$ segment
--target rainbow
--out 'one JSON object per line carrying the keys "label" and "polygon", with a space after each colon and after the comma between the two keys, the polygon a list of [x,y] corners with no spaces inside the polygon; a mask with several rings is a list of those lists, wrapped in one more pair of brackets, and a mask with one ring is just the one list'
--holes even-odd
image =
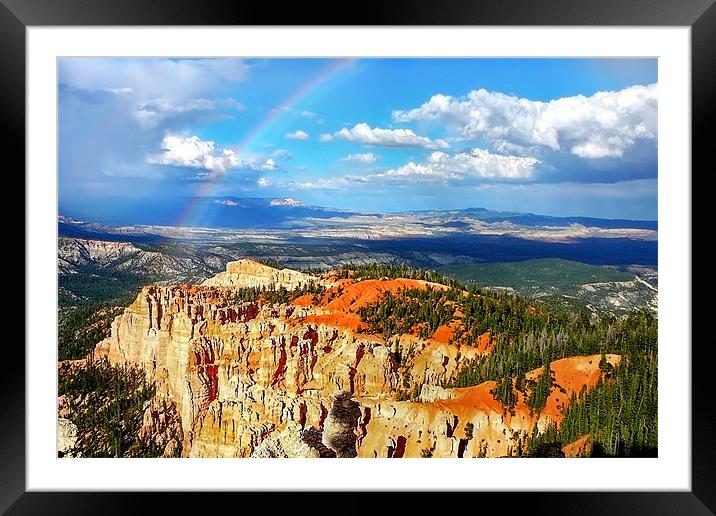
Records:
{"label": "rainbow", "polygon": [[[306,101],[310,96],[314,95],[344,70],[352,66],[357,61],[353,59],[338,59],[330,65],[303,83],[293,91],[276,106],[257,124],[243,137],[235,151],[239,156],[270,127],[283,116],[291,112],[296,104]],[[203,219],[209,205],[207,199],[213,196],[226,174],[220,174],[204,183],[198,190],[194,198],[181,215],[177,226],[194,226]]]}

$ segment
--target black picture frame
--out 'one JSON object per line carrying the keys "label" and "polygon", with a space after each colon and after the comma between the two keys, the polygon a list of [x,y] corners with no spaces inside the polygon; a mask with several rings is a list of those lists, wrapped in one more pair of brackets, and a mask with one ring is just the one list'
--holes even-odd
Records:
{"label": "black picture frame", "polygon": [[[192,0],[179,2],[151,0],[0,0],[0,110],[6,135],[0,143],[7,155],[20,156],[18,170],[24,169],[25,127],[25,31],[28,26],[135,25],[448,25],[543,25],[687,26],[691,27],[692,117],[692,170],[700,166],[706,172],[711,129],[715,115],[713,95],[716,90],[716,7],[713,0],[489,0],[477,1],[443,0],[425,6],[409,0],[340,5],[332,11],[321,3],[290,2],[279,6],[266,2]],[[716,510],[716,455],[714,441],[716,431],[711,364],[708,358],[711,339],[692,342],[692,488],[691,492],[537,492],[508,494],[512,510],[542,513],[540,507],[549,507],[549,514],[714,514]],[[1,374],[0,461],[0,510],[12,514],[124,514],[160,503],[163,512],[186,509],[190,494],[133,493],[25,492],[25,356],[23,347],[5,345],[3,351],[4,366]],[[342,507],[359,511],[360,493],[347,493],[337,502],[320,502],[325,507]],[[505,500],[505,493],[481,493],[481,507],[488,508],[493,501]],[[242,494],[213,493],[210,503],[220,505]],[[292,493],[293,507],[308,506],[307,493]],[[691,345],[691,328],[685,328],[683,346]],[[410,497],[422,504],[424,496]]]}

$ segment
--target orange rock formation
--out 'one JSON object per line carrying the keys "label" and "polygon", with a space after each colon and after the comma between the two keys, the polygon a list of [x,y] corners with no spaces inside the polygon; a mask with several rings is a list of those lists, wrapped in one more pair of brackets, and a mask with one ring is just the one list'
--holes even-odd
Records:
{"label": "orange rock formation", "polygon": [[[445,287],[411,279],[351,281],[314,278],[329,289],[315,304],[313,296],[302,296],[289,305],[274,306],[232,302],[232,290],[243,285],[253,286],[275,280],[289,282],[306,279],[282,270],[275,273],[245,261],[201,286],[144,287],[134,302],[113,322],[111,336],[98,344],[93,355],[117,364],[130,363],[142,366],[157,386],[156,401],[174,401],[181,417],[184,455],[196,457],[301,456],[352,456],[352,448],[358,457],[419,457],[428,452],[434,457],[504,456],[512,454],[536,424],[543,428],[551,421],[560,422],[560,410],[583,385],[593,386],[599,378],[599,356],[566,358],[551,364],[556,385],[541,415],[530,414],[521,395],[513,416],[490,394],[494,381],[463,389],[442,388],[463,365],[492,350],[494,344],[489,334],[483,335],[476,347],[449,345],[448,330],[440,329],[431,340],[405,334],[386,343],[382,336],[359,332],[365,327],[355,311],[387,293],[409,288]],[[407,391],[420,393],[411,401],[398,401]],[[609,354],[608,360],[616,365],[620,357]],[[527,377],[536,377],[540,370],[530,372]]]}

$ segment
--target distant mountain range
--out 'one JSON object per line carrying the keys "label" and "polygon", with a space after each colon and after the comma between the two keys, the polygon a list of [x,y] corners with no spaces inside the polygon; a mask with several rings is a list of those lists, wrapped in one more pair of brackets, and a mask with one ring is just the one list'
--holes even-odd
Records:
{"label": "distant mountain range", "polygon": [[295,219],[312,218],[328,218],[354,215],[356,212],[305,205],[292,198],[185,197],[181,198],[127,199],[93,203],[87,209],[80,211],[70,209],[62,210],[63,214],[75,219],[114,225],[145,225],[182,226],[216,228],[265,228],[282,226]]}
{"label": "distant mountain range", "polygon": [[411,212],[418,214],[422,213],[453,214],[480,220],[492,222],[511,222],[517,225],[533,227],[544,226],[555,226],[562,227],[577,224],[608,229],[623,228],[657,230],[658,221],[622,219],[605,219],[575,216],[562,217],[516,212],[506,212],[477,207],[458,210],[434,211],[425,211]]}
{"label": "distant mountain range", "polygon": [[527,227],[565,227],[577,225],[607,229],[632,229],[657,230],[657,221],[651,221],[581,217],[558,217],[528,213],[496,211],[478,207],[458,210],[427,210],[385,214],[371,213],[325,207],[306,205],[292,198],[185,197],[170,199],[129,199],[111,202],[98,201],[85,211],[63,210],[63,215],[76,220],[119,226],[138,225],[177,226],[234,229],[258,228],[285,229],[306,225],[306,220],[319,219],[347,219],[360,216],[370,216],[378,223],[381,219],[403,216],[425,220],[443,219],[442,227],[458,229],[471,227],[471,221],[483,221],[491,224],[506,223]]}

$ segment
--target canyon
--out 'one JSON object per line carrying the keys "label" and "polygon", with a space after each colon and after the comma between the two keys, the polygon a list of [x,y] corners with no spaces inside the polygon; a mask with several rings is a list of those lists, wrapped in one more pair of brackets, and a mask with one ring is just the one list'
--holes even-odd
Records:
{"label": "canyon", "polygon": [[[407,289],[446,289],[442,285],[414,279],[343,279],[330,272],[317,275],[271,267],[246,259],[227,263],[226,270],[198,285],[147,286],[112,323],[110,336],[98,343],[88,359],[141,367],[156,386],[155,397],[144,413],[144,433],[169,427],[158,406],[175,406],[183,457],[467,457],[500,457],[527,454],[526,440],[536,427],[540,431],[560,422],[572,394],[594,387],[602,377],[599,355],[575,356],[553,361],[549,368],[553,381],[545,407],[537,414],[528,407],[525,395],[518,390],[516,403],[510,410],[494,397],[495,381],[462,388],[445,387],[463,367],[492,351],[496,341],[486,332],[472,346],[452,342],[452,327],[442,326],[426,339],[410,333],[388,337],[370,333],[357,311],[385,295]],[[267,302],[263,297],[247,301],[238,296],[239,289],[292,290],[314,286],[319,293],[296,296],[286,302]],[[165,456],[173,455],[178,443],[164,435]],[[606,354],[606,360],[615,367],[622,360],[618,354]],[[540,368],[526,373],[525,378],[536,380],[544,371]]]}

